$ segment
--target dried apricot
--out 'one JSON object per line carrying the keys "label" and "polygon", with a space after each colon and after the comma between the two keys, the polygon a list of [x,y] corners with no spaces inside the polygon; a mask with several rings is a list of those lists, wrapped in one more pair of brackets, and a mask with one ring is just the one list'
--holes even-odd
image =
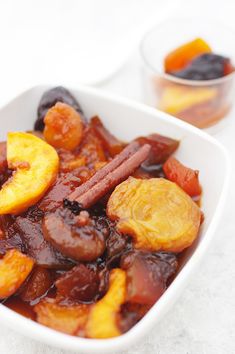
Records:
{"label": "dried apricot", "polygon": [[5,255],[0,261],[0,299],[8,297],[15,293],[16,291],[22,284],[30,273],[34,265],[34,261],[30,258],[17,250],[9,250]]}
{"label": "dried apricot", "polygon": [[204,40],[200,38],[199,38],[194,39],[194,40],[182,45],[169,53],[165,58],[164,63],[165,72],[169,73],[172,71],[179,70],[185,67],[192,59],[201,54],[208,53],[212,52],[210,47]]}
{"label": "dried apricot", "polygon": [[84,327],[87,320],[88,312],[89,309],[87,305],[83,305],[69,306],[63,305],[56,303],[55,299],[49,298],[45,298],[36,305],[34,309],[37,315],[37,322],[51,328],[71,335],[75,334],[79,329]]}
{"label": "dried apricot", "polygon": [[72,150],[76,148],[80,143],[82,138],[83,130],[83,123],[80,115],[75,109],[68,105],[64,103],[58,102],[56,105],[49,109],[44,119],[45,127],[43,133],[46,141],[53,146],[57,148],[63,148],[67,150]]}
{"label": "dried apricot", "polygon": [[16,170],[11,178],[5,183],[0,191],[0,214],[17,214],[25,210],[36,203],[45,193],[55,179],[57,174],[59,163],[58,156],[54,148],[47,144],[47,143],[31,134],[19,132],[8,133],[7,142],[7,157],[8,167],[14,170]]}
{"label": "dried apricot", "polygon": [[117,227],[120,232],[130,234],[134,239],[136,248],[152,250],[153,251],[162,250],[176,252],[180,252],[185,248],[190,246],[198,234],[200,225],[201,213],[199,208],[185,192],[174,183],[162,178],[155,178],[143,180],[131,177],[117,186],[109,199],[107,207],[107,214],[113,220],[118,219]]}
{"label": "dried apricot", "polygon": [[126,289],[126,275],[124,271],[120,269],[113,269],[110,274],[110,282],[109,289],[105,296],[98,302],[91,306],[91,308],[86,326],[86,333],[87,337],[92,338],[105,338],[114,337],[120,335],[121,333],[117,323],[117,316],[120,310],[121,306],[125,301]]}

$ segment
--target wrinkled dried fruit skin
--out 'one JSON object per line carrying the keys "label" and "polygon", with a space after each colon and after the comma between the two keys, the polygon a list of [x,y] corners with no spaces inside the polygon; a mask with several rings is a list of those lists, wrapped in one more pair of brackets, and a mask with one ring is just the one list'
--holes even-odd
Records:
{"label": "wrinkled dried fruit skin", "polygon": [[147,305],[143,305],[135,303],[129,303],[127,302],[121,306],[121,310],[119,315],[118,316],[118,325],[121,331],[121,333],[125,333],[126,332],[130,329],[147,313],[151,306]]}
{"label": "wrinkled dried fruit skin", "polygon": [[13,175],[4,185],[0,191],[0,214],[18,214],[36,203],[45,193],[55,180],[58,171],[59,161],[56,151],[49,145],[40,139],[30,134],[18,132],[14,133],[8,133],[7,144],[7,159],[9,168],[16,170]]}
{"label": "wrinkled dried fruit skin", "polygon": [[80,143],[82,139],[83,131],[83,123],[80,114],[76,111],[70,106],[59,101],[56,105],[49,109],[44,119],[45,127],[43,133],[45,139],[48,143],[56,148],[63,148],[67,150],[74,150]]}
{"label": "wrinkled dried fruit skin", "polygon": [[53,280],[49,270],[37,266],[33,271],[30,277],[20,293],[20,297],[23,301],[28,302],[34,301],[37,300],[43,296],[45,296],[52,285],[53,284]]}
{"label": "wrinkled dried fruit skin", "polygon": [[61,173],[57,178],[53,186],[49,189],[47,193],[38,204],[38,208],[44,212],[52,212],[59,208],[63,203],[64,198],[72,192],[75,188],[81,184],[81,179],[76,175],[80,175],[79,174],[71,173]]}
{"label": "wrinkled dried fruit skin", "polygon": [[44,238],[63,254],[77,261],[85,261],[87,262],[95,260],[103,254],[105,249],[105,239],[109,233],[108,225],[106,225],[99,227],[98,223],[99,219],[95,218],[89,217],[85,225],[79,225],[78,220],[78,215],[75,215],[68,210],[64,209],[59,209],[54,213],[52,213],[45,216],[42,225]]}
{"label": "wrinkled dried fruit skin", "polygon": [[65,103],[71,106],[79,113],[80,113],[84,121],[85,121],[84,115],[82,110],[78,102],[77,101],[68,90],[63,87],[59,86],[61,87],[56,87],[49,90],[44,93],[39,103],[38,110],[38,117],[35,123],[34,128],[36,130],[43,131],[44,127],[44,118],[48,110],[49,109],[54,106],[57,102],[60,102]]}
{"label": "wrinkled dried fruit skin", "polygon": [[117,336],[121,334],[117,321],[118,314],[120,310],[121,305],[125,302],[126,288],[126,276],[124,271],[120,269],[113,269],[110,274],[110,282],[109,289],[105,296],[91,307],[86,326],[86,336],[90,338],[108,338]]}
{"label": "wrinkled dried fruit skin", "polygon": [[202,191],[199,181],[199,171],[190,169],[179,162],[176,158],[172,157],[170,157],[165,163],[163,166],[164,171],[168,179],[175,183],[183,189],[186,193],[192,197],[195,197],[200,195]]}
{"label": "wrinkled dried fruit skin", "polygon": [[92,169],[94,167],[97,162],[107,162],[107,160],[105,152],[100,139],[97,136],[94,131],[95,130],[90,127],[89,126],[84,134],[84,137],[77,153],[79,158],[85,158],[86,166]]}
{"label": "wrinkled dried fruit skin", "polygon": [[132,251],[122,257],[122,268],[126,271],[127,279],[127,301],[145,305],[153,305],[158,300],[165,290],[167,286],[167,280],[176,272],[177,266],[177,260],[175,254],[165,253],[153,253]]}
{"label": "wrinkled dried fruit skin", "polygon": [[6,142],[0,142],[0,172],[1,174],[4,173],[7,168],[7,159],[6,146]]}
{"label": "wrinkled dried fruit skin", "polygon": [[170,73],[173,71],[182,69],[183,68],[194,58],[201,54],[208,53],[212,52],[210,47],[204,40],[200,38],[196,38],[196,39],[190,42],[184,44],[171,52],[165,57],[164,64],[165,72]]}
{"label": "wrinkled dried fruit skin", "polygon": [[34,309],[37,315],[37,322],[53,329],[69,334],[74,335],[79,329],[84,327],[87,320],[88,312],[88,308],[86,305],[82,305],[70,306],[71,307],[61,305],[54,300],[55,299],[45,298],[36,305]]}
{"label": "wrinkled dried fruit skin", "polygon": [[142,165],[144,167],[154,165],[158,165],[164,163],[171,154],[177,149],[179,145],[179,141],[178,141],[174,139],[157,134],[152,134],[146,137],[140,137],[135,140],[141,145],[148,144],[151,146],[151,151],[148,158]]}
{"label": "wrinkled dried fruit skin", "polygon": [[24,244],[27,252],[35,261],[38,265],[49,268],[53,268],[60,269],[69,268],[73,265],[69,260],[65,258],[62,254],[52,247],[52,245],[45,240],[42,233],[42,229],[41,222],[43,215],[42,211],[41,211],[36,208],[28,211],[25,215],[17,217],[14,225],[16,229],[19,233]]}
{"label": "wrinkled dried fruit skin", "polygon": [[107,214],[113,220],[118,219],[117,227],[120,232],[131,235],[134,240],[135,247],[139,249],[145,249],[155,251],[161,250],[173,252],[180,252],[185,248],[190,246],[197,236],[200,227],[201,213],[198,207],[184,191],[175,184],[167,180],[160,178],[156,178],[145,180],[141,180],[130,177],[129,179],[117,186],[109,199],[107,206]]}
{"label": "wrinkled dried fruit skin", "polygon": [[132,249],[132,245],[130,237],[126,235],[122,235],[116,228],[114,223],[113,225],[110,225],[110,234],[106,242],[106,255],[107,259],[106,260],[108,264],[108,265],[113,267],[113,265],[119,266],[121,255]]}
{"label": "wrinkled dried fruit skin", "polygon": [[114,136],[107,130],[98,116],[96,116],[91,119],[90,124],[90,125],[94,130],[97,135],[101,140],[105,150],[107,150],[111,157],[113,157],[121,152],[125,146],[125,144],[119,140]]}
{"label": "wrinkled dried fruit skin", "polygon": [[103,295],[104,291],[107,287],[107,283],[104,288],[100,278],[108,280],[104,273],[96,263],[79,264],[69,271],[64,274],[56,281],[57,295],[60,298],[68,301],[74,303],[91,303],[95,301]]}
{"label": "wrinkled dried fruit skin", "polygon": [[230,59],[216,54],[208,53],[210,54],[204,54],[199,56],[194,59],[182,70],[176,71],[171,72],[171,75],[182,79],[193,80],[211,80],[215,79],[220,78],[230,73],[234,70],[231,63]]}
{"label": "wrinkled dried fruit skin", "polygon": [[14,294],[23,283],[26,279],[30,273],[34,265],[34,261],[30,258],[17,250],[9,250],[5,255],[0,261],[0,299],[6,298]]}

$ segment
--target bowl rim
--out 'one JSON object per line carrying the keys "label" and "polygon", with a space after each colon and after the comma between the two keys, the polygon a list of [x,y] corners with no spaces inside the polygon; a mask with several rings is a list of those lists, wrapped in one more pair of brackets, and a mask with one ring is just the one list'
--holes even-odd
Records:
{"label": "bowl rim", "polygon": [[[139,50],[141,57],[142,61],[146,67],[150,70],[152,74],[158,75],[158,77],[164,79],[173,83],[180,84],[186,86],[196,87],[205,86],[210,86],[222,84],[225,82],[232,80],[235,75],[235,70],[229,74],[222,77],[216,79],[206,80],[192,80],[179,78],[172,75],[164,72],[158,69],[151,64],[151,62],[147,56],[144,49],[145,43],[149,35],[150,35],[155,31],[159,29],[163,26],[173,21],[178,21],[180,22],[185,21],[196,20],[200,21],[205,20],[218,26],[221,26],[229,31],[235,35],[235,31],[233,29],[217,20],[210,20],[200,17],[194,16],[196,17],[173,17],[169,19],[165,20],[158,24],[153,26],[145,33],[140,42],[139,46]],[[231,63],[235,65],[235,63]]]}
{"label": "bowl rim", "polygon": [[[159,299],[139,323],[138,323],[127,332],[118,337],[107,339],[89,339],[71,336],[49,328],[33,321],[0,304],[0,311],[2,323],[28,337],[51,345],[55,347],[62,348],[69,350],[79,350],[85,353],[109,353],[118,350],[124,349],[141,339],[152,327],[157,316],[160,320],[164,313],[164,308],[168,309],[180,294],[179,288],[182,290],[189,278],[189,276],[199,263],[208,246],[219,223],[229,189],[229,182],[231,178],[231,165],[229,155],[224,146],[208,134],[189,124],[156,109],[135,101],[108,93],[102,90],[79,85],[76,87],[68,87],[69,90],[82,92],[89,96],[106,100],[133,109],[149,114],[154,115],[158,120],[172,124],[182,128],[208,141],[219,149],[222,153],[225,160],[225,176],[220,197],[212,220],[205,234],[206,236],[191,256],[187,266],[183,268],[161,298]],[[10,105],[23,94],[32,93],[34,89],[48,89],[54,85],[38,85],[22,92],[5,105],[0,107],[0,111]]]}

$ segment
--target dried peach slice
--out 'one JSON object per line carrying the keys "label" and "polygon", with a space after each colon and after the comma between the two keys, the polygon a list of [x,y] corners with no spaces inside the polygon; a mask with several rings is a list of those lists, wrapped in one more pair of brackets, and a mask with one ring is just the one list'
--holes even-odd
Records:
{"label": "dried peach slice", "polygon": [[121,334],[120,330],[117,324],[117,316],[119,312],[121,305],[125,302],[126,288],[126,275],[124,270],[118,269],[113,269],[110,274],[110,284],[109,289],[105,296],[99,301],[93,305],[91,307],[86,327],[86,333],[87,337],[92,338],[106,338],[113,337],[117,336]]}
{"label": "dried peach slice", "polygon": [[10,296],[15,293],[17,289],[21,286],[33,268],[34,261],[30,258],[19,251],[14,249],[7,252],[4,257],[0,261],[0,300]]}
{"label": "dried peach slice", "polygon": [[164,64],[165,70],[166,72],[170,72],[184,68],[192,59],[201,54],[207,53],[211,53],[211,49],[207,42],[200,38],[196,38],[196,39],[182,45],[171,52],[165,57]]}
{"label": "dried peach slice", "polygon": [[195,238],[197,237],[200,225],[201,215],[200,209],[184,191],[174,183],[162,178],[154,178],[146,180],[136,179],[131,177],[117,186],[109,199],[107,207],[107,214],[112,220],[119,219],[117,226],[120,232],[132,235],[135,241],[135,248],[152,250],[153,251],[162,250],[175,252],[179,252],[191,245]]}
{"label": "dried peach slice", "polygon": [[8,133],[7,142],[7,154],[8,168],[16,170],[12,177],[5,183],[0,191],[0,214],[17,214],[25,210],[36,203],[45,193],[55,179],[57,174],[59,163],[58,156],[55,149],[39,138],[31,134],[19,132]]}
{"label": "dried peach slice", "polygon": [[65,333],[72,335],[76,333],[79,329],[84,327],[87,320],[88,311],[89,309],[87,305],[82,305],[70,306],[62,305],[56,302],[56,300],[51,298],[45,298],[36,305],[34,309],[37,315],[37,322],[46,326]]}

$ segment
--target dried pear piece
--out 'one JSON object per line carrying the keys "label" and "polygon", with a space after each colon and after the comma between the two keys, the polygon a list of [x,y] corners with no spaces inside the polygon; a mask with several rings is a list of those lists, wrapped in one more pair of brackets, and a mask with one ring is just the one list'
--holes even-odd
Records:
{"label": "dried pear piece", "polygon": [[34,263],[32,259],[25,255],[19,251],[14,249],[7,252],[4,257],[0,261],[0,299],[6,298],[14,294],[17,290],[23,283],[32,270]]}
{"label": "dried pear piece", "polygon": [[146,249],[154,251],[161,250],[175,252],[180,252],[185,248],[190,246],[197,236],[200,227],[201,213],[199,208],[183,190],[174,183],[162,178],[154,178],[146,180],[136,179],[131,177],[117,186],[109,199],[107,207],[107,214],[113,220],[118,219],[117,227],[120,232],[131,235],[134,239],[135,247],[139,249]]}
{"label": "dried pear piece", "polygon": [[113,269],[110,274],[110,282],[109,289],[105,296],[99,301],[93,305],[91,307],[86,327],[86,333],[87,337],[92,338],[108,338],[117,336],[121,334],[121,332],[117,324],[117,316],[119,312],[121,305],[125,302],[126,288],[126,275],[124,271],[120,269]]}
{"label": "dried pear piece", "polygon": [[37,202],[45,193],[55,179],[57,174],[59,163],[58,156],[54,148],[35,136],[31,134],[20,132],[13,132],[8,133],[7,142],[7,157],[8,167],[11,169],[16,170],[11,178],[5,183],[0,191],[0,215],[5,214],[19,214]]}

